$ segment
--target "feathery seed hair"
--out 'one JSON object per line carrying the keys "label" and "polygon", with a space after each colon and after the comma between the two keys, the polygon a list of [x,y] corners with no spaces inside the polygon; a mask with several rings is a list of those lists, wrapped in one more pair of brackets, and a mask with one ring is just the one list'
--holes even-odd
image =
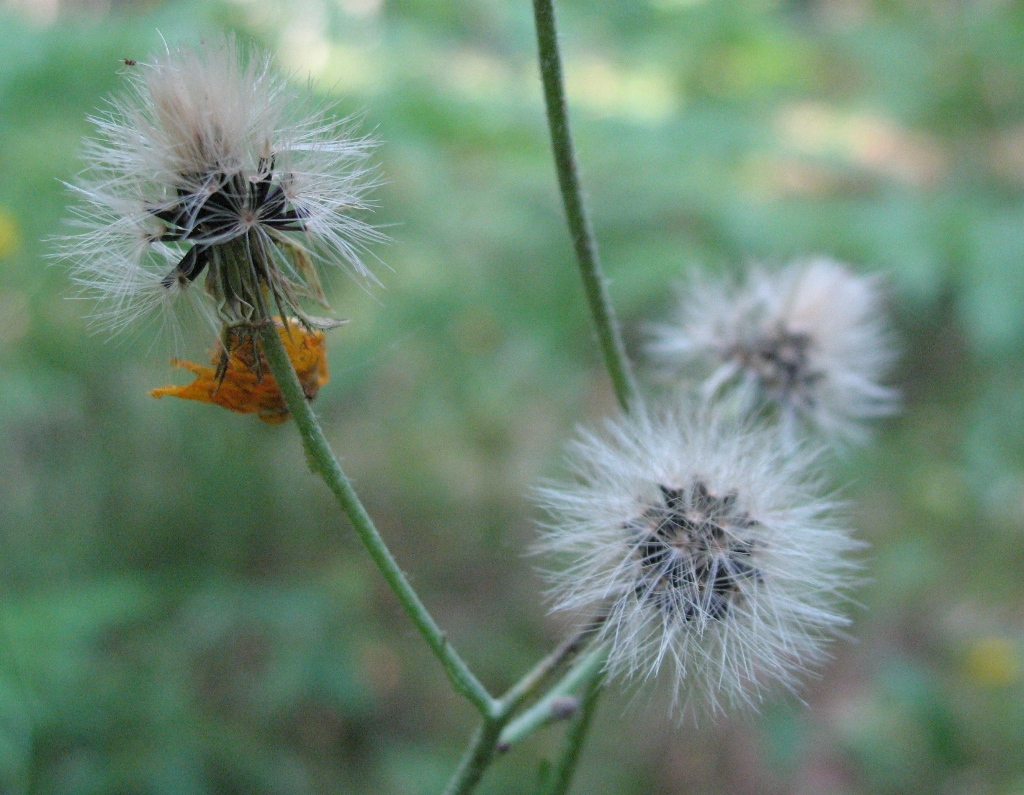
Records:
{"label": "feathery seed hair", "polygon": [[700,376],[706,398],[731,392],[746,410],[773,407],[786,435],[791,439],[800,425],[809,426],[829,437],[851,442],[862,441],[866,435],[863,421],[895,412],[899,393],[879,383],[895,359],[891,336],[883,319],[879,286],[875,277],[854,275],[848,268],[824,257],[794,263],[776,274],[752,267],[742,284],[734,285],[697,275],[682,289],[674,322],[656,326],[650,351],[669,373]]}
{"label": "feathery seed hair", "polygon": [[825,660],[830,639],[849,622],[841,611],[858,566],[849,556],[861,546],[831,516],[835,505],[820,495],[820,484],[813,474],[813,453],[779,445],[777,431],[746,426],[724,417],[720,409],[704,406],[654,413],[640,407],[630,416],[607,421],[604,435],[586,433],[570,447],[570,461],[578,482],[541,489],[541,502],[551,515],[538,548],[568,562],[565,567],[548,573],[556,610],[571,610],[586,619],[605,615],[597,640],[609,646],[608,668],[612,673],[647,679],[666,665],[675,670],[676,704],[682,714],[712,714],[725,709],[756,705],[773,684],[793,690],[801,673]]}
{"label": "feathery seed hair", "polygon": [[114,330],[123,329],[157,306],[169,307],[181,293],[194,293],[194,282],[205,273],[207,315],[223,329],[267,320],[271,313],[297,317],[308,328],[330,327],[332,321],[309,316],[299,302],[309,300],[327,306],[313,260],[340,264],[359,277],[373,279],[359,256],[366,243],[383,237],[352,213],[369,207],[364,196],[375,180],[366,163],[373,141],[352,135],[352,120],[335,120],[313,103],[310,90],[295,91],[264,54],[244,52],[231,38],[193,48],[170,49],[149,62],[136,62],[126,70],[130,85],[105,114],[91,118],[99,137],[86,143],[87,166],[74,188],[81,201],[75,212],[79,232],[61,239],[60,256],[73,263],[74,277],[85,293],[102,299],[94,320]]}

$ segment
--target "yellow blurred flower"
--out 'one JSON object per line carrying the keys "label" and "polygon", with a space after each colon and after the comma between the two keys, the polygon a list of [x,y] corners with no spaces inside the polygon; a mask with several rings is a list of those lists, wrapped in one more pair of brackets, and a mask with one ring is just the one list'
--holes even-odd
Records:
{"label": "yellow blurred flower", "polygon": [[990,636],[976,640],[969,651],[965,667],[968,678],[978,685],[989,687],[1002,687],[1011,684],[1019,678],[1021,667],[1020,651],[1017,644],[1004,637]]}
{"label": "yellow blurred flower", "polygon": [[0,258],[4,258],[11,255],[17,251],[21,243],[21,237],[18,225],[14,217],[4,208],[0,208]]}

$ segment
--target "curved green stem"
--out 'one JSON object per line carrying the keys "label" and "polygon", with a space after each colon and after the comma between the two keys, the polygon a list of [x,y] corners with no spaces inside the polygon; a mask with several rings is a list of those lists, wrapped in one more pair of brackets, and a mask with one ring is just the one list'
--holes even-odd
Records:
{"label": "curved green stem", "polygon": [[[541,74],[554,158],[567,221],[581,273],[589,307],[597,330],[604,359],[621,408],[628,412],[638,399],[638,391],[598,259],[597,246],[584,204],[566,103],[553,0],[533,0]],[[535,721],[547,721],[554,706],[547,700],[571,678],[576,670],[589,671],[588,663],[595,666],[591,671],[580,712],[567,735],[565,751],[554,772],[551,795],[560,795],[567,790],[601,690],[604,656],[595,652],[576,665],[548,695],[507,729],[501,739],[510,745],[536,727]]]}
{"label": "curved green stem", "polygon": [[271,371],[299,430],[310,468],[326,482],[388,584],[434,653],[441,662],[453,687],[471,702],[486,719],[498,712],[498,703],[478,680],[453,648],[410,584],[377,530],[330,448],[312,408],[306,399],[292,364],[274,323],[267,321],[254,328]]}
{"label": "curved green stem", "polygon": [[596,328],[603,356],[620,405],[626,411],[636,398],[637,388],[599,262],[597,246],[583,199],[576,156],[567,111],[553,4],[553,0],[533,0],[541,75],[554,158],[567,221],[590,309]]}
{"label": "curved green stem", "polygon": [[564,795],[567,791],[579,760],[580,753],[594,715],[603,683],[603,669],[597,669],[586,683],[579,711],[575,717],[566,734],[561,755],[552,773],[552,783],[546,795]]}
{"label": "curved green stem", "polygon": [[[541,687],[550,674],[581,647],[586,630],[565,642],[524,676],[501,700],[493,698],[454,651],[399,568],[337,462],[306,399],[274,325],[265,323],[257,330],[267,361],[300,431],[311,468],[327,482],[382,573],[436,656],[440,659],[453,686],[476,706],[484,720],[446,791],[446,795],[466,795],[476,787],[500,744],[507,747],[556,717],[552,703],[583,683],[584,691],[580,707],[567,734],[564,751],[555,770],[550,793],[560,795],[566,791],[591,720],[601,688],[604,657],[599,649],[578,662],[549,693],[503,732],[513,712]],[[568,225],[604,360],[621,407],[627,411],[637,398],[637,388],[599,262],[596,243],[584,205],[567,111],[552,0],[534,0],[540,66],[554,157]]]}

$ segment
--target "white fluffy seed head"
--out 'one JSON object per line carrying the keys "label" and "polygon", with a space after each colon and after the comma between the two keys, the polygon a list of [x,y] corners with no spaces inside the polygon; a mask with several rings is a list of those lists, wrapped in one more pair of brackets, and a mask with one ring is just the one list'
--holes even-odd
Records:
{"label": "white fluffy seed head", "polygon": [[584,620],[606,614],[598,639],[608,646],[608,670],[628,677],[649,678],[665,667],[673,670],[678,714],[695,716],[757,705],[774,685],[793,690],[802,674],[828,657],[829,642],[848,621],[842,610],[859,568],[850,555],[860,547],[833,517],[836,505],[821,496],[811,451],[780,447],[776,431],[743,426],[707,406],[654,413],[640,408],[629,417],[607,422],[603,435],[585,433],[569,450],[576,483],[542,488],[541,499],[550,516],[538,549],[561,560],[565,566],[548,572],[555,609],[572,611]]}
{"label": "white fluffy seed head", "polygon": [[652,356],[671,374],[700,378],[705,396],[712,397],[730,391],[746,409],[773,408],[790,439],[799,427],[809,427],[833,439],[854,443],[866,437],[865,421],[894,412],[898,405],[898,392],[880,383],[895,359],[891,335],[884,320],[879,283],[875,277],[855,275],[846,267],[824,257],[796,262],[777,273],[753,267],[738,286],[697,275],[682,288],[674,320],[653,328]]}
{"label": "white fluffy seed head", "polygon": [[[258,280],[279,292],[289,304],[300,298],[324,303],[312,260],[340,265],[362,279],[373,279],[361,258],[366,243],[383,237],[355,214],[368,208],[365,196],[376,180],[366,161],[374,142],[354,135],[352,119],[337,120],[316,103],[309,88],[297,91],[272,65],[267,55],[244,51],[232,38],[195,47],[172,48],[151,60],[126,66],[128,85],[106,112],[91,119],[98,133],[85,146],[86,167],[72,188],[81,201],[72,211],[78,232],[60,239],[59,256],[71,263],[83,294],[102,299],[94,316],[100,325],[119,331],[158,306],[171,307],[182,293],[196,290],[194,283],[208,265],[219,261],[212,250],[235,242],[262,251],[271,273]],[[224,307],[212,307],[211,318],[225,322]],[[199,255],[198,264],[184,259],[194,249]]]}

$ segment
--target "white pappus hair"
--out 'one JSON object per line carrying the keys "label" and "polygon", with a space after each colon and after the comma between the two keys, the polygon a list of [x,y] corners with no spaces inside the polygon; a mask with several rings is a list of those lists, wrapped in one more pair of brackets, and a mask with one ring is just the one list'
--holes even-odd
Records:
{"label": "white pappus hair", "polygon": [[883,318],[880,286],[876,277],[856,275],[842,264],[820,257],[796,262],[775,274],[754,266],[741,284],[733,284],[697,274],[682,287],[674,320],[652,328],[654,338],[649,347],[655,359],[671,374],[700,378],[706,398],[731,392],[747,410],[773,407],[786,435],[792,439],[798,427],[809,427],[833,439],[849,442],[863,441],[866,436],[865,420],[893,413],[899,404],[897,391],[880,383],[896,358],[891,335]]}
{"label": "white pappus hair", "polygon": [[91,118],[97,134],[85,144],[86,168],[71,187],[80,200],[72,212],[78,231],[60,239],[58,256],[72,263],[74,280],[82,287],[82,294],[101,299],[93,318],[101,325],[119,331],[160,305],[169,306],[183,293],[196,293],[195,282],[205,269],[215,315],[206,296],[207,314],[223,323],[244,320],[245,296],[232,294],[227,276],[216,284],[218,267],[232,257],[231,245],[257,249],[265,270],[253,278],[270,289],[270,298],[294,313],[299,298],[326,304],[313,261],[341,265],[362,279],[373,279],[360,257],[366,243],[383,236],[354,214],[369,208],[365,196],[376,180],[367,160],[374,141],[354,135],[352,119],[335,119],[315,101],[309,88],[297,90],[272,66],[269,56],[244,50],[231,38],[197,46],[168,49],[149,62],[130,62],[126,90],[110,100],[109,111]]}
{"label": "white pappus hair", "polygon": [[850,554],[861,547],[832,516],[837,505],[821,496],[811,451],[780,446],[775,430],[754,428],[723,417],[720,410],[706,406],[653,413],[640,407],[630,416],[607,421],[603,434],[585,433],[570,446],[570,461],[577,482],[540,489],[540,498],[550,517],[537,548],[567,564],[548,573],[555,609],[572,611],[586,620],[605,615],[596,640],[607,645],[610,673],[647,679],[666,666],[674,670],[675,706],[683,714],[712,714],[723,710],[757,705],[773,685],[793,690],[801,674],[827,658],[830,640],[848,623],[843,608],[859,567]]}

